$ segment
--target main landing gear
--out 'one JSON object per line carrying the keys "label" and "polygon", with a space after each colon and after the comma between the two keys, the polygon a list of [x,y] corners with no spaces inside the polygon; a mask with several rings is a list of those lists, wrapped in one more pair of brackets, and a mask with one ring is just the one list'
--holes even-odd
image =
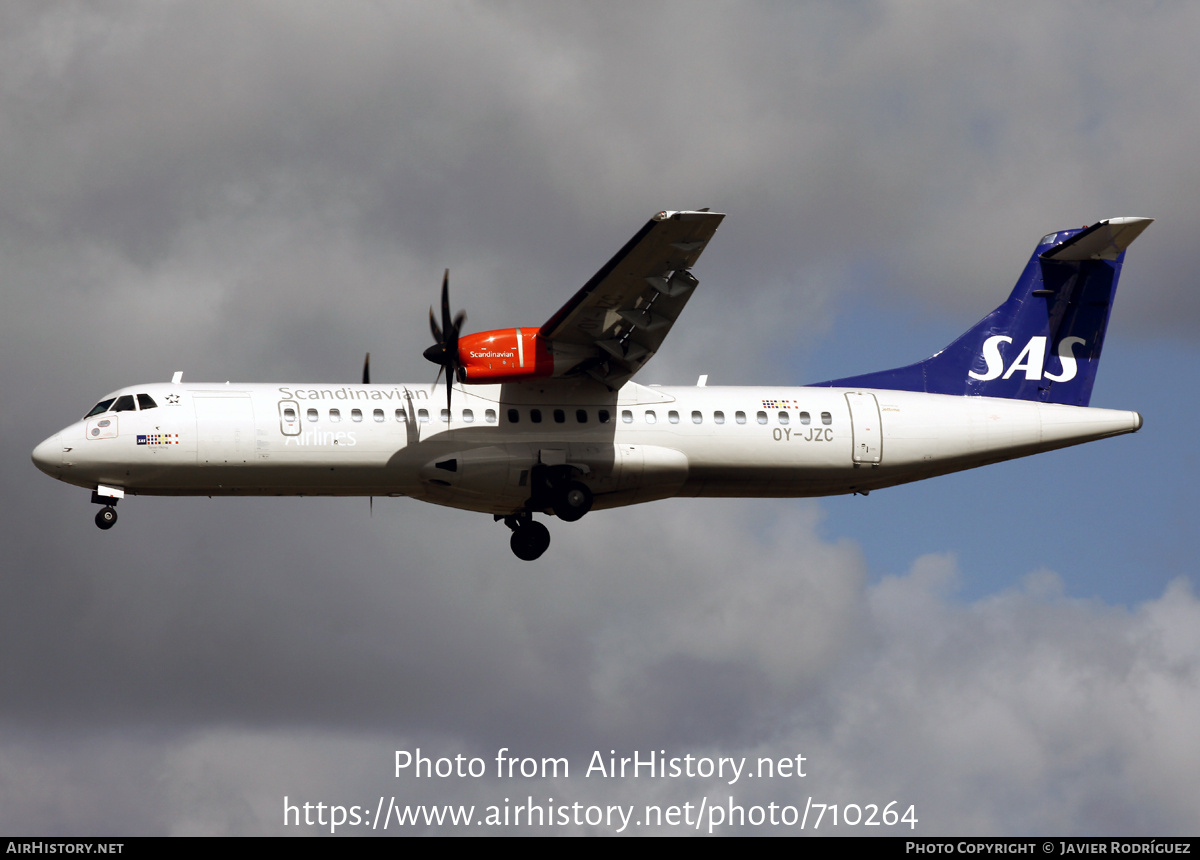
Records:
{"label": "main landing gear", "polygon": [[575,468],[565,465],[539,465],[532,470],[530,485],[533,492],[523,512],[506,516],[497,515],[513,533],[510,539],[510,546],[516,557],[530,562],[543,555],[550,543],[550,535],[546,526],[533,520],[532,512],[550,510],[560,519],[567,522],[577,521],[591,509],[594,500],[593,493],[587,485],[576,479],[579,474]]}
{"label": "main landing gear", "polygon": [[583,517],[591,508],[593,501],[593,494],[587,486],[577,481],[571,481],[556,489],[553,494],[551,507],[558,518],[568,522],[574,522]]}
{"label": "main landing gear", "polygon": [[568,522],[574,522],[581,518],[591,509],[593,502],[593,495],[588,486],[577,479],[579,473],[573,467],[566,465],[549,466],[539,465],[532,470],[531,479],[532,496],[527,504],[531,510],[541,510],[550,509],[558,518]]}

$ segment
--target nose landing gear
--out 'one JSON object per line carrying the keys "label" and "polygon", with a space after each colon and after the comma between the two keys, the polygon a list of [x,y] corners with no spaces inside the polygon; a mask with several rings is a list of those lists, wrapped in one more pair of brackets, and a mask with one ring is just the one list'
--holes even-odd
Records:
{"label": "nose landing gear", "polygon": [[115,507],[120,497],[108,495],[102,495],[96,491],[92,491],[92,503],[104,505],[95,517],[95,522],[98,527],[103,530],[111,529],[116,523],[118,518]]}

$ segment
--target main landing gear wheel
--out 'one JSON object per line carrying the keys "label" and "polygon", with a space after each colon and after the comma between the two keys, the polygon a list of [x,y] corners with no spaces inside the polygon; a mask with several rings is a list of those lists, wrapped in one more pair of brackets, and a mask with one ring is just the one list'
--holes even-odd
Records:
{"label": "main landing gear wheel", "polygon": [[571,482],[557,494],[553,508],[555,515],[564,521],[573,522],[583,517],[591,508],[593,501],[593,494],[587,486],[579,482]]}
{"label": "main landing gear wheel", "polygon": [[526,561],[536,560],[545,552],[550,543],[550,534],[545,525],[531,519],[514,528],[510,541],[510,547],[515,555],[520,559]]}
{"label": "main landing gear wheel", "polygon": [[103,530],[111,529],[117,521],[117,513],[113,507],[109,506],[104,506],[97,514],[95,518],[96,525]]}

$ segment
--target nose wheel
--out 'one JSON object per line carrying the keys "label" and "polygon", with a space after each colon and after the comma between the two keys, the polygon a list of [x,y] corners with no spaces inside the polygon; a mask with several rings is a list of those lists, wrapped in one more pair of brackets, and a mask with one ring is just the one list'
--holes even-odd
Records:
{"label": "nose wheel", "polygon": [[97,514],[95,518],[96,525],[103,530],[107,530],[113,527],[116,523],[118,518],[117,513],[112,506],[104,506]]}
{"label": "nose wheel", "polygon": [[504,523],[513,531],[510,540],[510,547],[515,555],[520,559],[526,561],[532,561],[544,554],[550,543],[550,533],[544,524],[534,521],[530,515],[520,516],[515,516],[504,517]]}
{"label": "nose wheel", "polygon": [[116,523],[118,518],[115,507],[120,497],[107,493],[101,494],[99,487],[92,494],[91,500],[95,504],[104,505],[97,513],[95,520],[96,525],[103,530],[111,529]]}

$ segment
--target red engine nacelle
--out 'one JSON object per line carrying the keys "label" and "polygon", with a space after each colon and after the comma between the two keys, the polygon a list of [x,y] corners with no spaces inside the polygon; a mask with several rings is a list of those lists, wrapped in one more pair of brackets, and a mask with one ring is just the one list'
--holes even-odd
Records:
{"label": "red engine nacelle", "polygon": [[515,328],[489,331],[460,336],[458,343],[459,360],[467,383],[503,383],[551,376],[554,371],[554,360],[544,341],[539,337],[538,328]]}

